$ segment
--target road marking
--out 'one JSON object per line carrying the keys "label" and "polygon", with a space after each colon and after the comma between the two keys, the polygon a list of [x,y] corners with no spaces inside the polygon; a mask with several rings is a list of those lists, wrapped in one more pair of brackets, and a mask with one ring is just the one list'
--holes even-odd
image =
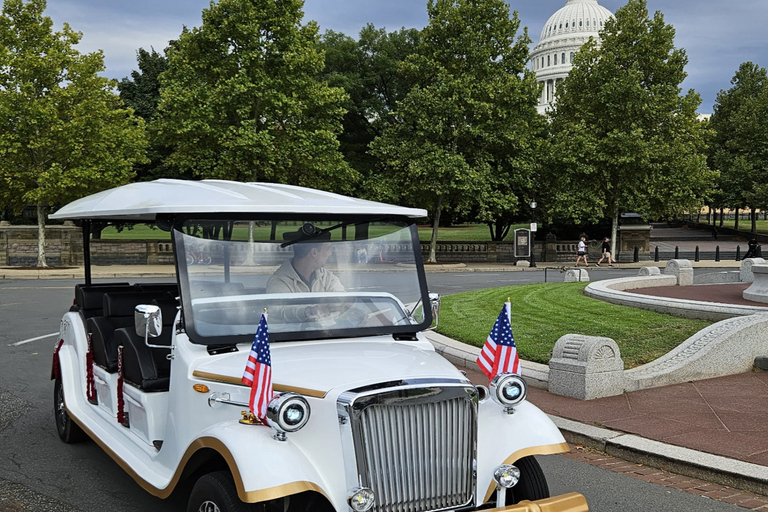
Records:
{"label": "road marking", "polygon": [[49,334],[17,342],[7,345],[10,346],[18,346],[35,341],[59,335],[59,332],[55,332],[50,334]]}

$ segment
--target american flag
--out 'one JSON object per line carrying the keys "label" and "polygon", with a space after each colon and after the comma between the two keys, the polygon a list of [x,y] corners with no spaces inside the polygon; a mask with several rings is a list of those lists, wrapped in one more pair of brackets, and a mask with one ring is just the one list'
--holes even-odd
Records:
{"label": "american flag", "polygon": [[477,364],[486,376],[491,380],[497,375],[504,373],[520,374],[520,362],[511,327],[511,302],[506,302],[497,319],[492,330],[488,336],[484,346],[477,360]]}
{"label": "american flag", "polygon": [[267,314],[263,313],[261,317],[242,378],[242,382],[251,387],[251,391],[249,403],[250,411],[264,423],[266,419],[267,407],[273,396],[271,359],[267,321]]}

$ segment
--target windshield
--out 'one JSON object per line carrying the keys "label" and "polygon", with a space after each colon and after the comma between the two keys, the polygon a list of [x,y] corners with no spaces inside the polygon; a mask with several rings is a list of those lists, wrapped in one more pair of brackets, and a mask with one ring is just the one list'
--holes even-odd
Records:
{"label": "windshield", "polygon": [[173,236],[178,261],[185,325],[192,342],[212,345],[252,342],[262,311],[267,310],[270,339],[276,341],[383,334],[412,334],[427,327],[431,321],[429,309],[421,306],[427,292],[416,228],[409,219],[358,219],[222,220],[190,219],[179,219],[174,227]]}

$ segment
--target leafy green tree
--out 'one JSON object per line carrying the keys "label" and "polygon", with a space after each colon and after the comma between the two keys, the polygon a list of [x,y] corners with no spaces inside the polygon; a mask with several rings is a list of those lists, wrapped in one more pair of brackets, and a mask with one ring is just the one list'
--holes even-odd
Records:
{"label": "leafy green tree", "polygon": [[[140,47],[137,51],[137,58],[138,70],[132,71],[130,78],[125,77],[117,84],[121,100],[148,124],[155,118],[160,100],[160,84],[159,77],[168,67],[168,60],[165,54],[158,53],[154,48],[148,51]],[[191,173],[184,174],[168,167],[165,163],[171,152],[157,137],[150,138],[147,154],[149,161],[145,163],[137,163],[134,168],[137,181],[147,181],[160,178],[192,178]]]}
{"label": "leafy green tree", "polygon": [[413,84],[401,66],[406,57],[414,52],[419,36],[419,31],[415,29],[404,29],[389,33],[368,23],[360,32],[357,40],[338,32],[326,31],[321,40],[321,47],[325,53],[325,68],[319,77],[333,86],[340,87],[347,91],[348,98],[344,106],[347,112],[343,119],[343,133],[339,136],[340,148],[347,162],[363,176],[358,193],[371,199],[394,200],[398,197],[382,187],[388,182],[379,175],[378,160],[369,153],[369,147],[374,138],[379,135],[392,120],[391,112],[395,109],[397,102],[403,99]]}
{"label": "leafy green tree", "polygon": [[574,57],[574,68],[560,85],[551,119],[553,159],[549,168],[550,209],[555,215],[575,221],[598,221],[609,217],[612,221],[612,239],[614,254],[618,223],[621,212],[634,211],[647,217],[651,215],[663,216],[698,208],[711,187],[717,174],[708,168],[705,155],[706,128],[697,118],[696,110],[700,103],[700,96],[692,90],[682,96],[680,85],[686,76],[684,69],[687,62],[685,51],[674,47],[675,28],[666,24],[660,11],[650,19],[645,0],[630,0],[604,27],[599,45],[593,38]]}
{"label": "leafy green tree", "polygon": [[525,177],[516,163],[543,121],[534,113],[539,88],[532,73],[525,68],[530,40],[526,31],[517,36],[520,24],[516,11],[511,17],[507,3],[502,0],[430,0],[428,4],[429,24],[423,31],[416,53],[408,59],[407,69],[415,78],[415,84],[393,113],[395,119],[372,145],[374,155],[381,159],[391,178],[410,201],[427,206],[433,221],[432,240],[428,261],[435,262],[436,240],[442,212],[447,208],[456,213],[480,207],[489,216],[516,209],[518,201],[516,191],[525,186]]}
{"label": "leafy green tree", "polygon": [[196,177],[283,182],[344,191],[353,185],[358,176],[345,163],[338,147],[337,135],[341,130],[345,92],[315,79],[323,68],[323,54],[318,48],[317,26],[314,21],[302,26],[302,0],[220,0],[204,10],[202,26],[182,33],[177,46],[168,50],[168,70],[161,75],[161,99],[158,116],[152,125],[160,141],[173,150],[166,163],[182,172],[192,172]]}
{"label": "leafy green tree", "polygon": [[710,151],[710,161],[713,167],[720,170],[721,176],[719,183],[727,205],[735,209],[751,206],[752,232],[756,232],[756,209],[768,206],[768,187],[765,182],[768,177],[768,86],[768,76],[766,69],[749,62],[741,64],[731,81],[732,88],[718,92],[711,122],[711,126],[715,133]]}
{"label": "leafy green tree", "polygon": [[47,5],[45,0],[5,0],[0,18],[0,202],[19,210],[31,204],[36,205],[39,230],[38,266],[47,266],[45,250],[45,214],[48,207],[127,182],[132,176],[132,163],[143,160],[146,141],[143,122],[127,109],[113,92],[117,82],[98,76],[104,69],[102,52],[81,55],[75,48],[82,36],[65,24],[59,32],[53,32],[51,19],[42,15]]}

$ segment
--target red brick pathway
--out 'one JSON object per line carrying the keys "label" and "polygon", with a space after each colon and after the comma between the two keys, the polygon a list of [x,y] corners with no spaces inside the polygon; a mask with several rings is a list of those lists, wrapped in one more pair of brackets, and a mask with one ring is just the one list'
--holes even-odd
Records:
{"label": "red brick pathway", "polygon": [[736,505],[746,509],[768,512],[768,497],[689,477],[677,475],[657,468],[629,462],[592,450],[586,449],[579,445],[570,445],[571,452],[561,455],[571,459],[636,478],[651,483],[706,497],[711,499]]}
{"label": "red brick pathway", "polygon": [[751,301],[744,299],[742,295],[743,291],[749,287],[752,283],[731,283],[729,284],[717,284],[644,288],[626,290],[627,292],[658,297],[673,298],[730,304],[768,307],[768,303],[763,303]]}

